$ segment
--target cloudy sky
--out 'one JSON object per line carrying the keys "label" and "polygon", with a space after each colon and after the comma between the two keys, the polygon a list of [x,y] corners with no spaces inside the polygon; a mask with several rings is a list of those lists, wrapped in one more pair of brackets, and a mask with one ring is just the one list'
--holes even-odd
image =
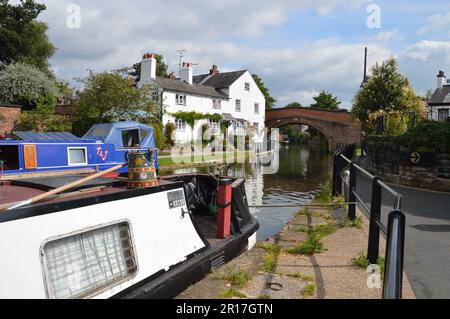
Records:
{"label": "cloudy sky", "polygon": [[[361,82],[363,69],[363,49],[367,44],[369,65],[393,55],[398,59],[401,72],[407,76],[418,94],[436,86],[436,77],[438,70],[443,70],[450,74],[450,2],[446,0],[411,1],[403,0],[390,1],[342,0],[166,0],[162,1],[146,0],[39,0],[47,5],[47,10],[40,15],[39,19],[48,23],[50,39],[58,49],[50,63],[60,77],[69,80],[87,75],[86,69],[101,71],[131,65],[140,60],[145,51],[163,54],[170,70],[177,71],[178,58],[176,50],[186,49],[185,61],[197,63],[194,70],[195,74],[207,72],[213,64],[218,64],[221,71],[246,69],[261,76],[272,94],[278,100],[277,107],[293,101],[308,105],[321,89],[331,91],[341,99],[343,107],[349,108],[354,94]],[[71,4],[79,5],[81,25],[77,28],[74,8]],[[377,7],[380,14],[377,20]]]}

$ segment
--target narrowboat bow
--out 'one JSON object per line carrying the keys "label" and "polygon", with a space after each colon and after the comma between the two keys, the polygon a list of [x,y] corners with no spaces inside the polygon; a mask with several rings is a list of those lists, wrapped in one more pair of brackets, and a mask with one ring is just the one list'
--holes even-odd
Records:
{"label": "narrowboat bow", "polygon": [[0,264],[0,298],[170,298],[176,296],[188,286],[200,280],[212,270],[222,265],[253,246],[256,241],[257,222],[249,212],[243,179],[217,177],[205,174],[186,174],[159,178],[158,186],[130,190],[122,178],[99,178],[79,187],[52,197],[43,202],[9,210],[1,210],[12,203],[23,200],[60,186],[81,176],[58,176],[4,181],[0,183],[0,253],[9,258]]}

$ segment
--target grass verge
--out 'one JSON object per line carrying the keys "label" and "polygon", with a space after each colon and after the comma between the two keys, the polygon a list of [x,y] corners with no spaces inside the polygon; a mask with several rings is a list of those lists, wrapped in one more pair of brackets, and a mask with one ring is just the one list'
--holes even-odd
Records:
{"label": "grass verge", "polygon": [[244,298],[248,297],[244,294],[233,288],[227,288],[227,289],[220,293],[218,296],[219,299],[238,298]]}

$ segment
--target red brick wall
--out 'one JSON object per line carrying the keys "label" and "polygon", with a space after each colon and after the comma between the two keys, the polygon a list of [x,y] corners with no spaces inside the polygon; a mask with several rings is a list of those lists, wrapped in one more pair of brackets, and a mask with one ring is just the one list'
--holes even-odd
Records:
{"label": "red brick wall", "polygon": [[17,124],[19,123],[20,118],[21,108],[20,106],[0,105],[0,139],[2,139],[9,135]]}

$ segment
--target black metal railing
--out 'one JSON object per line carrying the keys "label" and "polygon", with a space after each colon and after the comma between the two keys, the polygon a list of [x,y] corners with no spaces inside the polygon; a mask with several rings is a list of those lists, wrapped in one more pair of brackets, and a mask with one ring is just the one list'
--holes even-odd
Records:
{"label": "black metal railing", "polygon": [[[383,182],[379,176],[375,176],[364,169],[352,160],[356,146],[355,144],[338,149],[334,154],[333,161],[333,183],[332,191],[333,195],[341,195],[345,193],[347,202],[349,202],[348,213],[348,219],[353,220],[356,218],[356,206],[358,203],[364,214],[369,214],[369,233],[367,255],[368,260],[372,264],[376,264],[379,257],[379,249],[380,231],[386,238],[385,265],[383,287],[383,298],[388,299],[396,299],[401,298],[403,273],[404,255],[405,225],[405,217],[401,210],[401,195]],[[372,185],[370,197],[370,208],[362,198],[362,195],[357,193],[357,172],[370,180]],[[388,215],[388,220],[387,227],[383,224],[381,218],[382,199],[383,190],[395,198],[393,208]],[[343,178],[344,168],[348,168],[347,175]]]}

